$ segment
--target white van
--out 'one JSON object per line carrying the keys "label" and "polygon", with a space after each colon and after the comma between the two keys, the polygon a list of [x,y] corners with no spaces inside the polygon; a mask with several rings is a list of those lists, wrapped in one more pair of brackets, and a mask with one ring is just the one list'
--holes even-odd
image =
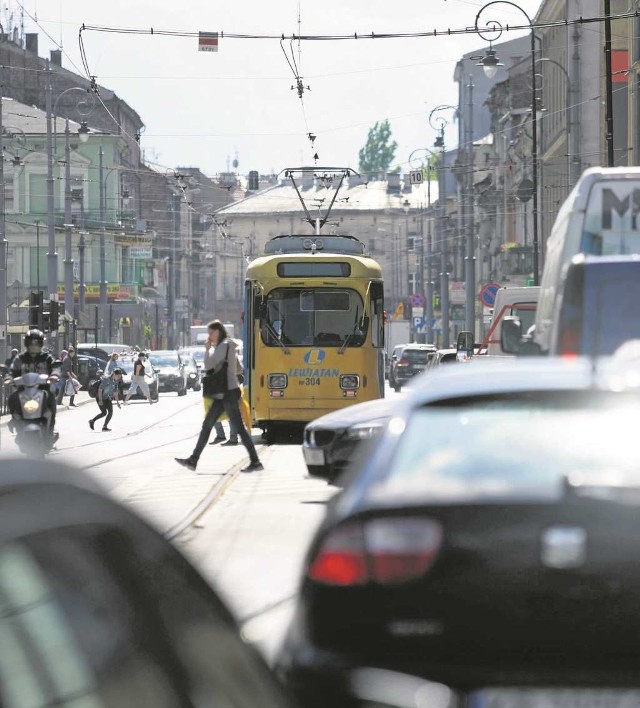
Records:
{"label": "white van", "polygon": [[497,291],[493,309],[493,313],[490,327],[477,353],[485,353],[494,356],[511,356],[513,355],[503,351],[501,344],[501,332],[502,322],[505,316],[517,316],[521,323],[522,332],[526,333],[530,326],[534,323],[540,290],[540,286],[508,286],[501,288]]}
{"label": "white van", "polygon": [[545,260],[536,315],[534,340],[544,354],[551,350],[553,313],[563,273],[574,256],[580,253],[598,256],[636,254],[640,253],[640,167],[605,168],[597,167],[585,171],[560,209],[547,243]]}

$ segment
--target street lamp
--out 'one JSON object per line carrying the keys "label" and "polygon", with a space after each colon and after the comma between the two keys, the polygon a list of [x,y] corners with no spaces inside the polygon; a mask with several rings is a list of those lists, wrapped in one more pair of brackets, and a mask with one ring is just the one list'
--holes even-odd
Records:
{"label": "street lamp", "polygon": [[445,228],[446,208],[445,144],[444,136],[445,128],[448,122],[443,116],[437,114],[446,111],[453,111],[457,114],[457,107],[449,105],[439,105],[429,113],[429,123],[433,129],[438,131],[433,147],[440,149],[440,154],[438,175],[439,179],[438,204],[439,217],[437,221],[440,246],[441,274],[440,296],[442,329],[443,337],[442,348],[449,348],[449,281],[447,243],[447,237]]}
{"label": "street lamp", "polygon": [[496,20],[487,20],[483,28],[479,26],[480,18],[489,7],[496,5],[507,5],[520,11],[525,17],[530,28],[531,73],[532,78],[531,95],[532,133],[532,164],[533,198],[533,275],[534,285],[539,285],[539,247],[538,224],[538,154],[537,121],[536,70],[536,56],[535,43],[536,39],[532,20],[526,11],[518,5],[510,0],[493,0],[482,7],[476,15],[474,27],[481,38],[489,42],[489,48],[478,65],[482,67],[488,79],[496,75],[500,63],[491,44],[502,34],[503,28],[501,23]]}
{"label": "street lamp", "polygon": [[[90,95],[87,90],[76,87],[69,88],[59,94],[54,103],[52,99],[52,72],[49,61],[46,59],[46,88],[45,92],[46,104],[47,166],[47,194],[48,240],[47,266],[49,300],[58,300],[57,287],[58,255],[56,251],[55,226],[53,165],[54,161],[54,133],[52,129],[52,117],[55,125],[56,110],[59,100],[65,95],[74,91],[81,91],[85,96]],[[73,303],[73,263],[71,247],[71,240],[70,173],[70,150],[68,146],[68,121],[65,133],[65,157],[66,161],[65,180],[65,296],[67,309],[69,302]],[[93,108],[93,101],[89,102],[81,99],[76,103],[76,110],[83,117],[89,114]],[[86,143],[89,130],[84,119],[78,131],[79,139]],[[55,353],[57,347],[57,332],[52,332],[52,348]],[[71,300],[68,295],[68,273],[71,268]],[[89,106],[88,110],[82,110],[81,106]]]}

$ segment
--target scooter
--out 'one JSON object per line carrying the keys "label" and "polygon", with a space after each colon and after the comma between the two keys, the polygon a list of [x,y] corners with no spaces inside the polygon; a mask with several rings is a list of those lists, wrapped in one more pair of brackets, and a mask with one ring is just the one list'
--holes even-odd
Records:
{"label": "scooter", "polygon": [[21,452],[28,455],[42,457],[53,449],[58,437],[58,433],[52,433],[50,429],[51,412],[47,404],[50,380],[47,375],[31,372],[15,378],[5,380],[5,385],[12,385],[16,389],[10,394],[8,402],[11,419],[8,425],[9,429],[16,434],[16,442]]}

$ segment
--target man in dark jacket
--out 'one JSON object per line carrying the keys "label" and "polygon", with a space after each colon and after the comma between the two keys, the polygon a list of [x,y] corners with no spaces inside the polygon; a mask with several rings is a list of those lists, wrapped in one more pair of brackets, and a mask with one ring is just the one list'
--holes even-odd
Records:
{"label": "man in dark jacket", "polygon": [[[27,373],[33,372],[51,376],[53,372],[54,358],[49,354],[42,351],[44,344],[44,335],[40,330],[32,329],[27,332],[24,339],[25,351],[14,358],[10,372],[11,377],[16,378]],[[51,413],[49,430],[53,435],[56,413],[56,398],[50,389],[47,393],[47,406]],[[17,393],[13,392],[9,398],[8,403],[10,411],[17,405]]]}

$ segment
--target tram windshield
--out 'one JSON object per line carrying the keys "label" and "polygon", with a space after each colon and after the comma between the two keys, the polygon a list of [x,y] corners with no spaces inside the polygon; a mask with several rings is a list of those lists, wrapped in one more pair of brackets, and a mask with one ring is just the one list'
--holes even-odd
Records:
{"label": "tram windshield", "polygon": [[321,288],[278,288],[268,294],[261,322],[261,334],[264,343],[269,346],[316,346],[359,347],[365,342],[368,320],[364,315],[363,300],[359,293],[351,289]]}

